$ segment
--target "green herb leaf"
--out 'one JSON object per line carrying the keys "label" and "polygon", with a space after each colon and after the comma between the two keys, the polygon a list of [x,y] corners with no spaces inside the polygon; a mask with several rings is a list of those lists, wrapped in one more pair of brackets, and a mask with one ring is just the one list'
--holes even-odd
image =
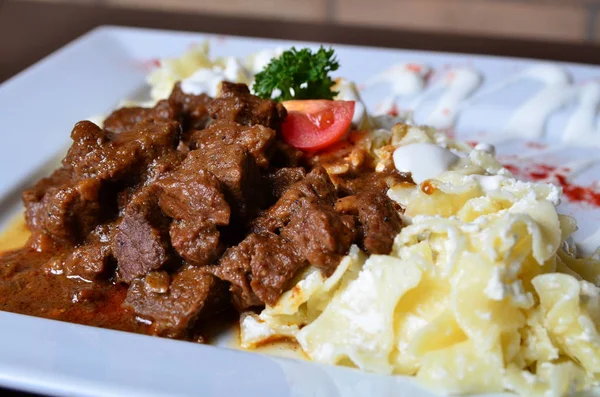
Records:
{"label": "green herb leaf", "polygon": [[339,69],[339,64],[334,55],[334,49],[326,49],[321,46],[317,52],[313,54],[311,50],[307,48],[297,50],[294,46],[279,57],[271,61],[266,68],[255,76],[255,82],[252,88],[255,94],[265,99],[273,97],[273,92],[280,93],[274,100],[279,101],[294,99],[333,99],[337,93],[330,88],[335,84],[328,73]]}

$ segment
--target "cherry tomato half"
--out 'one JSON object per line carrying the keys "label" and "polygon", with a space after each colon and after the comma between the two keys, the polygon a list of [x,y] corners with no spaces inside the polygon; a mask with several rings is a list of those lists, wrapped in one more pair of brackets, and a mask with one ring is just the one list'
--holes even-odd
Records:
{"label": "cherry tomato half", "polygon": [[355,105],[354,101],[312,100],[293,100],[282,102],[288,113],[286,120],[282,126],[283,139],[290,145],[296,148],[309,151],[314,151],[325,148],[341,140],[347,133],[351,125]]}

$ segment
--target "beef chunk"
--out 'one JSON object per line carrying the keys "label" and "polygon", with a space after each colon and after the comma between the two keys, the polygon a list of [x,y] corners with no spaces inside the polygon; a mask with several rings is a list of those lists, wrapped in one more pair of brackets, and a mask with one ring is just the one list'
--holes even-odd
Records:
{"label": "beef chunk", "polygon": [[102,180],[125,179],[134,180],[152,160],[174,150],[178,144],[180,131],[179,123],[173,122],[145,122],[136,124],[135,128],[118,134],[107,133],[89,121],[83,121],[76,124],[71,135],[74,142],[63,162],[64,167],[72,170],[74,178],[96,178]]}
{"label": "beef chunk", "polygon": [[230,208],[223,195],[221,183],[213,174],[203,169],[198,161],[191,157],[186,159],[180,168],[168,176],[160,179],[154,183],[161,208],[166,215],[177,220],[183,220],[191,222],[209,220],[218,225],[228,225],[230,217]]}
{"label": "beef chunk", "polygon": [[228,225],[230,220],[230,208],[222,192],[223,188],[216,176],[203,168],[204,161],[193,155],[187,157],[178,170],[154,183],[160,207],[165,214],[174,220],[170,227],[170,235],[172,244],[176,252],[190,263],[199,266],[207,265],[217,259],[222,251],[222,247],[219,240],[220,236],[217,226]]}
{"label": "beef chunk", "polygon": [[67,185],[70,181],[70,171],[62,168],[55,171],[50,177],[44,178],[39,181],[32,187],[24,191],[22,195],[22,199],[25,207],[25,217],[28,228],[34,235],[44,233],[44,226],[47,213],[45,209],[44,197],[49,190],[56,190],[63,186]]}
{"label": "beef chunk", "polygon": [[265,231],[274,232],[288,224],[293,213],[298,210],[300,199],[306,198],[332,206],[335,202],[336,198],[336,189],[323,168],[316,168],[302,180],[290,187],[276,203],[252,222],[252,230],[257,231]]}
{"label": "beef chunk", "polygon": [[110,244],[102,242],[94,242],[79,246],[69,253],[64,260],[63,265],[65,275],[72,277],[78,277],[85,280],[93,281],[106,274],[107,270],[112,268],[111,264],[113,259],[111,252]]}
{"label": "beef chunk", "polygon": [[335,182],[342,194],[349,195],[353,195],[365,191],[375,191],[382,195],[386,195],[388,190],[393,186],[403,183],[413,183],[410,175],[399,172],[395,169],[379,172],[372,172],[357,176],[352,174],[336,178]]}
{"label": "beef chunk", "polygon": [[271,198],[275,199],[279,199],[291,186],[305,178],[307,172],[301,167],[290,167],[288,168],[279,168],[265,175],[265,180],[268,190],[271,194]]}
{"label": "beef chunk", "polygon": [[99,167],[104,163],[108,161],[107,154],[110,143],[109,137],[107,133],[90,121],[80,121],[74,127],[71,133],[71,139],[74,141],[66,156],[62,161],[63,164],[67,169],[75,171],[77,175],[86,173],[94,177]]}
{"label": "beef chunk", "polygon": [[135,107],[123,107],[114,111],[104,120],[103,125],[104,129],[113,133],[120,133],[134,129],[138,123],[154,121],[173,121],[180,122],[182,117],[181,110],[175,105],[166,100],[160,100],[153,108]]}
{"label": "beef chunk", "polygon": [[255,306],[260,306],[264,304],[274,305],[293,277],[298,271],[307,265],[306,261],[295,253],[291,243],[272,233],[251,234],[238,245],[228,249],[221,259],[218,266],[210,266],[203,269],[231,283],[230,289],[234,306],[240,311]]}
{"label": "beef chunk", "polygon": [[185,158],[184,154],[178,151],[170,151],[165,154],[153,160],[146,168],[145,175],[142,176],[142,180],[148,185],[178,168]]}
{"label": "beef chunk", "polygon": [[170,246],[168,232],[169,221],[161,212],[157,200],[149,189],[141,189],[129,202],[120,221],[117,225],[112,242],[112,249],[118,265],[117,272],[119,280],[128,283],[135,278],[146,274],[151,271],[161,268],[170,258]]}
{"label": "beef chunk", "polygon": [[248,87],[244,84],[238,84],[227,82],[223,82],[221,96],[213,100],[208,106],[209,114],[214,118],[218,120],[229,120],[241,124],[250,126],[259,124],[270,128],[280,132],[281,123],[285,120],[287,113],[285,109],[281,104],[268,99],[262,99],[250,93]]}
{"label": "beef chunk", "polygon": [[197,162],[198,166],[209,171],[219,179],[224,190],[226,200],[230,205],[237,219],[246,219],[256,213],[257,209],[264,205],[264,189],[261,189],[261,177],[254,159],[243,146],[235,144],[211,147],[201,150],[195,150],[189,153],[186,162]]}
{"label": "beef chunk", "polygon": [[339,214],[330,206],[313,202],[305,198],[301,200],[289,223],[281,232],[282,237],[292,242],[297,252],[307,259],[310,264],[320,268],[328,275],[332,274],[342,258],[346,254],[355,238],[354,222],[353,217]]}
{"label": "beef chunk", "polygon": [[124,304],[125,308],[132,310],[139,316],[152,322],[151,333],[161,336],[176,338],[186,337],[201,320],[209,317],[222,310],[227,296],[226,287],[219,279],[194,267],[185,267],[174,274],[166,292],[162,292],[165,288],[159,288],[157,293],[155,276],[153,272],[144,279],[135,279],[130,286]]}
{"label": "beef chunk", "polygon": [[275,148],[274,153],[271,160],[271,166],[280,167],[295,167],[300,166],[304,157],[304,152],[289,145],[283,141],[278,140],[275,144]]}
{"label": "beef chunk", "polygon": [[77,244],[84,240],[85,235],[94,229],[102,217],[102,213],[99,201],[100,193],[100,183],[94,179],[86,179],[74,182],[70,177],[70,173],[66,170],[58,170],[51,177],[42,180],[32,188],[23,192],[23,199],[26,209],[26,218],[28,226],[34,235],[39,234],[46,234],[59,241]]}
{"label": "beef chunk", "polygon": [[70,181],[70,171],[62,168],[57,170],[49,177],[41,179],[32,187],[24,191],[22,195],[23,202],[26,209],[25,216],[29,230],[35,233],[36,231],[43,230],[44,219],[45,219],[42,200],[49,189],[57,188],[66,184]]}
{"label": "beef chunk", "polygon": [[116,204],[116,193],[110,185],[123,182],[132,185],[143,179],[148,171],[147,166],[159,157],[173,153],[179,134],[179,126],[174,122],[156,123],[138,123],[134,129],[118,134],[107,133],[88,120],[76,124],[71,135],[74,142],[63,162],[63,168],[24,193],[23,198],[26,208],[28,223],[34,234],[46,234],[57,240],[77,244],[81,243],[89,232],[99,224],[113,215],[112,211]]}
{"label": "beef chunk", "polygon": [[174,87],[168,100],[168,104],[182,110],[183,116],[184,132],[196,129],[201,129],[205,128],[210,119],[207,108],[208,104],[213,100],[206,94],[197,95],[187,94],[182,91],[181,87],[181,83],[177,83]]}
{"label": "beef chunk", "polygon": [[101,209],[99,201],[100,183],[95,179],[86,179],[78,182],[73,182],[59,188],[52,188],[48,190],[43,200],[45,215],[44,227],[47,232],[60,240],[69,241],[76,243],[80,241],[98,224],[101,217]]}
{"label": "beef chunk", "polygon": [[151,119],[152,110],[150,108],[138,107],[122,107],[112,112],[103,122],[103,128],[114,133],[120,133],[131,129],[138,123]]}
{"label": "beef chunk", "polygon": [[272,129],[259,125],[248,127],[226,120],[222,121],[218,120],[205,129],[193,133],[189,142],[190,149],[205,149],[216,146],[220,147],[224,144],[238,144],[244,146],[254,157],[258,166],[264,168],[269,167],[269,161],[273,152],[276,133]]}
{"label": "beef chunk", "polygon": [[184,115],[182,112],[184,111],[179,105],[168,100],[159,100],[156,104],[152,109],[151,116],[153,120],[158,121],[174,121],[181,122]]}
{"label": "beef chunk", "polygon": [[357,218],[361,239],[362,248],[371,254],[387,254],[391,251],[394,239],[400,231],[402,227],[402,221],[398,212],[393,202],[384,194],[377,190],[373,190],[346,197],[339,200],[336,204],[336,209],[341,212],[355,215]]}
{"label": "beef chunk", "polygon": [[190,263],[198,266],[202,266],[210,264],[216,260],[225,249],[220,241],[220,233],[214,223],[209,220],[204,220],[200,219],[195,221],[176,220],[171,223],[170,231],[171,242],[174,248],[180,256]]}
{"label": "beef chunk", "polygon": [[395,236],[399,233],[402,227],[402,222],[398,212],[395,207],[393,202],[385,195],[374,192],[371,192],[358,195],[358,220],[362,229],[364,249],[371,254],[390,254]]}
{"label": "beef chunk", "polygon": [[325,203],[329,205],[333,205],[337,197],[336,190],[327,173],[323,168],[318,167],[312,170],[304,179],[292,186],[289,190],[296,191],[299,196],[309,198],[313,198],[318,201]]}
{"label": "beef chunk", "polygon": [[76,277],[88,281],[95,281],[109,276],[114,267],[114,261],[112,255],[110,240],[112,238],[113,228],[113,224],[103,224],[95,228],[88,236],[86,241],[60,257],[50,262],[46,265],[46,269],[49,273],[56,274],[64,273],[67,277]]}

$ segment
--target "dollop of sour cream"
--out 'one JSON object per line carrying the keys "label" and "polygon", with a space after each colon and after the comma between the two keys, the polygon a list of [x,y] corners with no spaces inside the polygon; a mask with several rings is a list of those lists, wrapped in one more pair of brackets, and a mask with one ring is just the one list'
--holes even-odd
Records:
{"label": "dollop of sour cream", "polygon": [[489,154],[494,155],[496,154],[496,151],[495,146],[487,143],[478,143],[475,147],[474,149],[477,150],[489,153]]}
{"label": "dollop of sour cream", "polygon": [[244,67],[237,58],[231,57],[225,58],[225,68],[217,65],[210,68],[203,68],[199,69],[190,76],[181,82],[181,88],[184,93],[192,95],[197,95],[206,94],[215,98],[218,94],[221,81],[240,82],[246,82],[250,79],[248,71]]}
{"label": "dollop of sour cream", "polygon": [[429,143],[414,143],[396,148],[393,154],[394,165],[399,172],[410,172],[414,182],[419,183],[448,171],[459,161],[460,157],[456,154],[435,144]]}

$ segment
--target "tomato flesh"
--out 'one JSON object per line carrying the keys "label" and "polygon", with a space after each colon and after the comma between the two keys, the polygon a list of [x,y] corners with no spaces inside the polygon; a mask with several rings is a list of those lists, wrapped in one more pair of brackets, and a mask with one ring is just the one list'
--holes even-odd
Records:
{"label": "tomato flesh", "polygon": [[296,148],[309,151],[316,151],[327,147],[341,140],[347,133],[351,125],[354,112],[354,101],[310,100],[293,100],[282,103],[288,112],[288,116],[282,126],[283,139],[290,145]]}

